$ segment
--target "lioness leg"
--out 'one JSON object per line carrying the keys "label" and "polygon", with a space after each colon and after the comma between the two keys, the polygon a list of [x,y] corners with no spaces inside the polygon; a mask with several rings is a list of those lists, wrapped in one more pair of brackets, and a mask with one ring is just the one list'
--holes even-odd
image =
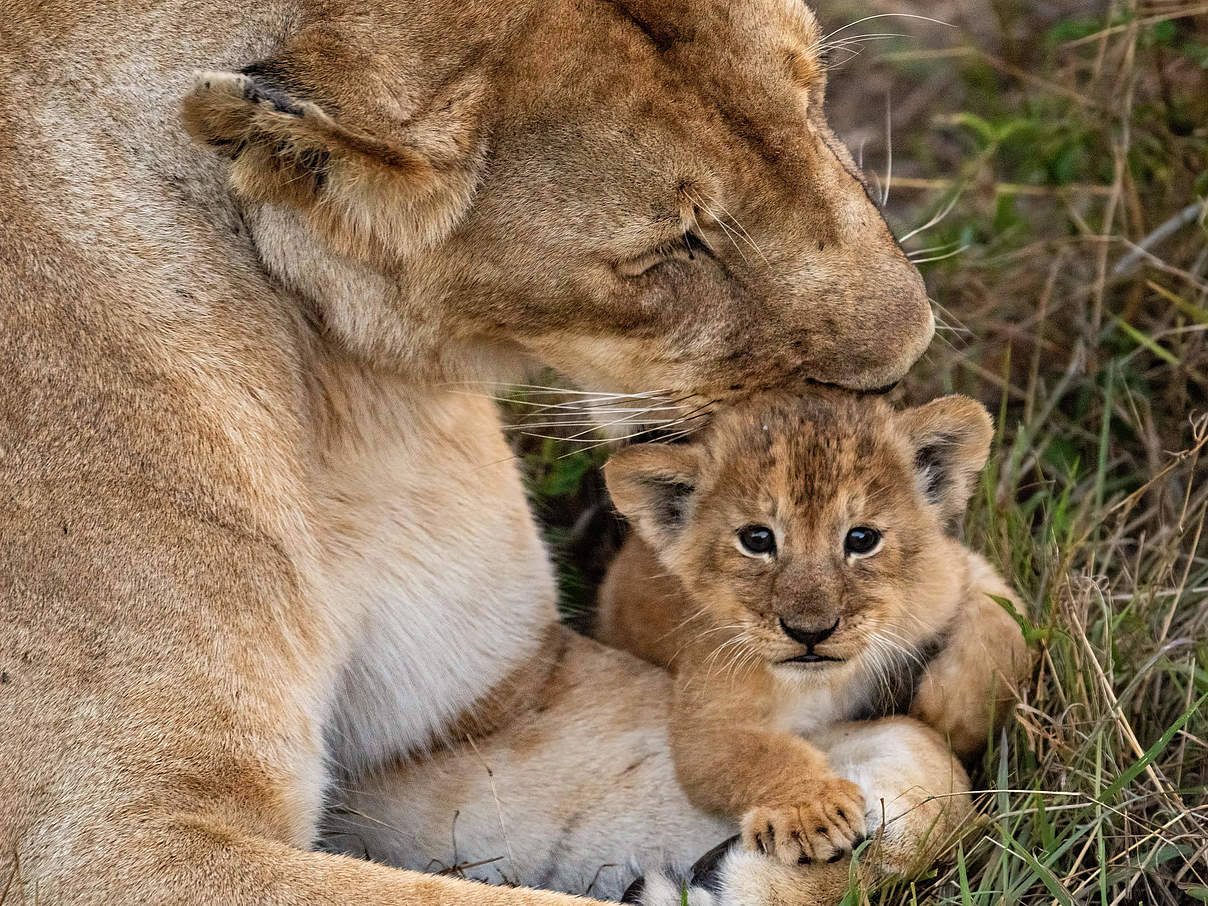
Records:
{"label": "lioness leg", "polygon": [[[636,875],[668,866],[678,872],[737,827],[693,807],[676,782],[668,735],[671,678],[661,670],[583,638],[572,639],[543,699],[499,732],[481,739],[467,739],[448,750],[347,782],[330,824],[330,846],[411,869],[454,869],[478,879],[519,883],[616,898]],[[903,874],[928,858],[930,848],[917,855],[914,844],[946,837],[967,810],[968,779],[935,732],[906,717],[839,726],[818,741],[830,754],[839,773],[860,785],[869,803],[868,826],[886,829],[874,842],[873,858],[888,871]],[[837,903],[848,881],[848,862],[785,868],[760,855],[736,850],[723,858],[716,876],[720,900],[757,906]],[[957,797],[928,801],[930,796],[954,793]]]}
{"label": "lioness leg", "polygon": [[332,812],[330,846],[407,868],[437,870],[463,866],[467,876],[493,882],[511,882],[616,898],[641,870],[669,865],[685,867],[734,831],[727,822],[694,808],[676,782],[668,739],[670,676],[663,670],[573,634],[542,696],[503,729],[483,738],[466,738],[433,756],[343,783],[344,799]]}
{"label": "lioness leg", "polygon": [[910,877],[927,866],[967,823],[972,813],[969,778],[938,732],[913,718],[892,717],[881,720],[840,724],[818,735],[814,741],[826,750],[834,771],[857,784],[865,795],[867,824],[874,843],[867,856],[880,872]]}

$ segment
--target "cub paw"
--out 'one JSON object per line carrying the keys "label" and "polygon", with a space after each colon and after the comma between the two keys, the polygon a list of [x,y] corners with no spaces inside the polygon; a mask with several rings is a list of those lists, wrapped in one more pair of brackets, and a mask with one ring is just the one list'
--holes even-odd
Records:
{"label": "cub paw", "polygon": [[791,864],[815,861],[835,861],[851,851],[866,835],[864,796],[858,786],[846,780],[835,778],[816,784],[808,793],[790,802],[778,803],[756,807],[745,815],[742,822],[742,838],[746,846]]}

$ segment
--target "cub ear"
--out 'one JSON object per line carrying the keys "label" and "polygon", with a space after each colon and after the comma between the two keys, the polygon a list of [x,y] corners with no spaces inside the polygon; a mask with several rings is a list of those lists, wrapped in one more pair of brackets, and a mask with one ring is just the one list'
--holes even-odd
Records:
{"label": "cub ear", "polygon": [[919,488],[928,501],[937,507],[946,531],[955,531],[964,513],[980,472],[987,460],[993,436],[993,423],[986,409],[973,399],[961,396],[948,396],[907,411],[898,416],[914,451],[914,461]]}
{"label": "cub ear", "polygon": [[699,451],[692,446],[678,445],[647,444],[628,447],[613,455],[604,467],[606,485],[617,510],[633,523],[643,538],[660,552],[678,538],[688,519],[693,496],[698,487],[701,467]]}
{"label": "cub ear", "polygon": [[288,206],[303,214],[310,226],[338,250],[362,259],[377,254],[404,256],[436,243],[452,229],[470,207],[484,158],[480,111],[484,90],[481,78],[470,76],[439,93],[421,114],[402,122],[375,115],[372,129],[353,124],[282,88],[271,75],[278,67],[264,63],[241,72],[202,72],[183,102],[183,122],[193,137],[231,158],[230,184],[236,193],[249,201]]}

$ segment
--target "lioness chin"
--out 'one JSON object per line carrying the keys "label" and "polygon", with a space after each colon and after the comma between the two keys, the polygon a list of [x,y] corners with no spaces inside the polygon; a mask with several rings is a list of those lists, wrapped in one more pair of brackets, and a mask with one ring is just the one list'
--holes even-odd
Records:
{"label": "lioness chin", "polygon": [[[589,390],[654,391],[690,405],[809,378],[868,388],[896,381],[928,344],[933,325],[924,289],[823,119],[825,70],[818,24],[797,0],[571,2],[567,0],[273,0],[269,3],[13,0],[0,33],[0,602],[0,803],[0,858],[20,867],[8,896],[75,902],[559,904],[559,894],[490,888],[313,851],[325,806],[374,770],[507,725],[549,676],[557,630],[551,572],[490,401],[449,392],[449,381],[511,380],[536,360],[556,366]],[[826,878],[761,861],[736,865],[721,888],[749,903],[828,901]],[[632,798],[677,818],[672,855],[683,863],[718,830],[654,773]],[[572,721],[602,735],[618,777],[627,740],[669,765],[666,715],[646,711],[641,732],[621,740],[591,702]],[[642,699],[657,673],[607,653],[620,699]],[[631,845],[649,852],[656,829]]]}

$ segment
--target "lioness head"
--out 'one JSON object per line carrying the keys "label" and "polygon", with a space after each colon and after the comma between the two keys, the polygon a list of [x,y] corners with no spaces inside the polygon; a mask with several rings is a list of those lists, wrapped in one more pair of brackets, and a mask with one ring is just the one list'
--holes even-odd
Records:
{"label": "lioness head", "polygon": [[857,388],[879,387],[900,378],[930,341],[933,319],[921,279],[891,235],[851,159],[826,125],[826,50],[817,21],[800,0],[521,0],[475,3],[394,1],[302,26],[277,55],[236,72],[202,73],[184,106],[190,133],[230,158],[230,184],[245,206],[262,261],[317,308],[328,329],[362,352],[416,364],[452,360],[458,351],[524,352],[591,386],[622,390],[672,389],[718,397],[805,377]]}
{"label": "lioness head", "polygon": [[825,673],[880,658],[883,662],[935,635],[952,617],[964,591],[963,557],[947,534],[961,516],[989,449],[993,427],[983,406],[955,395],[897,414],[881,400],[822,389],[803,398],[773,392],[726,410],[692,444],[632,446],[614,456],[604,470],[614,502],[701,608],[774,665]]}

